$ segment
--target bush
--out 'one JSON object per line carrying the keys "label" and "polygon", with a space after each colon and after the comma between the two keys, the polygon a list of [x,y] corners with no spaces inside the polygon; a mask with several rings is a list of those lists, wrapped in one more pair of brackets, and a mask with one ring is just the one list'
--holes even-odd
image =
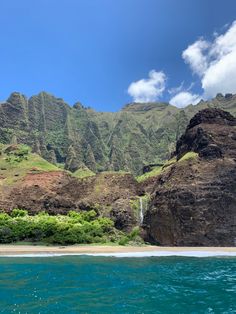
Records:
{"label": "bush", "polygon": [[124,245],[128,244],[129,240],[129,237],[128,236],[124,236],[119,240],[118,244],[120,245]]}
{"label": "bush", "polygon": [[122,236],[119,242],[119,245],[125,245],[129,243],[133,244],[138,243],[143,243],[143,241],[140,236],[140,231],[139,227],[134,227],[133,229],[128,235]]}
{"label": "bush", "polygon": [[137,236],[138,237],[140,235],[140,231],[139,227],[134,227],[132,231],[130,232],[129,237],[130,240],[135,240]]}
{"label": "bush", "polygon": [[97,213],[93,210],[92,211],[80,212],[71,211],[66,215],[62,215],[50,216],[48,213],[42,212],[34,216],[29,216],[26,210],[17,209],[13,209],[10,215],[4,213],[0,213],[0,243],[9,243],[17,241],[40,241],[48,243],[68,244],[85,243],[96,243],[110,241],[110,239],[114,239],[116,235],[113,222],[108,218],[97,217]]}
{"label": "bush", "polygon": [[10,217],[23,217],[29,214],[28,213],[26,210],[18,209],[13,209],[10,215],[12,216]]}

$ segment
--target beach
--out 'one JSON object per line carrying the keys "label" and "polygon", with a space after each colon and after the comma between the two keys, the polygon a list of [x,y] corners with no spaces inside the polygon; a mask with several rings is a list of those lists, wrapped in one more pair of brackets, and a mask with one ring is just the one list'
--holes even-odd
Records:
{"label": "beach", "polygon": [[163,247],[151,245],[149,246],[125,246],[93,245],[86,245],[78,246],[80,245],[64,246],[54,246],[32,245],[0,245],[0,256],[30,256],[53,255],[59,256],[62,255],[81,255],[124,256],[167,256],[210,256],[223,255],[236,256],[236,247]]}

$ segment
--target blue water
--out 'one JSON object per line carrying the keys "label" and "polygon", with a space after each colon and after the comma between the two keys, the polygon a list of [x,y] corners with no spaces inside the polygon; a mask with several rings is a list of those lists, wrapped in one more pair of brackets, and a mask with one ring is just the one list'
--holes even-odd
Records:
{"label": "blue water", "polygon": [[172,257],[126,258],[98,257],[79,256],[69,257],[60,257],[14,258],[0,257],[0,313],[61,313],[65,314],[82,313],[175,313],[236,313],[236,258],[206,258]]}

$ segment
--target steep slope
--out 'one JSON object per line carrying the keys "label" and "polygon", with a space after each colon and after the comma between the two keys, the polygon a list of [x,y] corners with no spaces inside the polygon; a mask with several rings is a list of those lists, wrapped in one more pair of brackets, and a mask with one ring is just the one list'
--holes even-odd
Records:
{"label": "steep slope", "polygon": [[81,211],[94,209],[99,215],[113,218],[116,228],[129,231],[139,222],[139,212],[132,207],[132,200],[136,200],[142,192],[137,182],[131,174],[123,172],[103,172],[96,175],[84,167],[77,171],[72,175],[70,172],[62,170],[51,164],[35,153],[31,153],[29,147],[22,145],[0,145],[0,209],[10,213],[15,208],[26,209],[31,215],[41,211],[45,211],[51,214],[65,214],[72,210]]}
{"label": "steep slope", "polygon": [[120,111],[115,113],[103,112],[97,112],[78,103],[71,107],[60,98],[55,97],[45,92],[41,93],[28,99],[19,93],[12,93],[6,102],[0,104],[0,142],[7,144],[14,142],[23,143],[32,147],[34,151],[52,163],[59,163],[68,170],[75,171],[81,167],[88,167],[91,171],[96,172],[107,170],[118,170],[130,171],[135,174],[141,174],[143,166],[149,164],[161,163],[166,160],[174,149],[175,143],[184,131],[190,118],[201,109],[212,107],[221,108],[236,115],[236,95],[224,95],[218,94],[215,99],[206,102],[202,101],[196,106],[191,105],[182,110],[165,103],[135,103],[127,105]]}
{"label": "steep slope", "polygon": [[144,228],[146,232],[146,236],[149,241],[163,245],[192,246],[234,246],[236,242],[236,118],[223,110],[210,108],[202,110],[192,118],[184,134],[176,144],[176,162],[162,171],[152,183],[154,187],[152,194],[151,203],[145,215],[144,222]]}

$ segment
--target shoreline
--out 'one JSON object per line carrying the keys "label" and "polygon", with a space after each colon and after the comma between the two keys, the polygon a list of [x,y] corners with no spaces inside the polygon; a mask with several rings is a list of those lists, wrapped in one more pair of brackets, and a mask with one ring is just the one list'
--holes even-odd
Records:
{"label": "shoreline", "polygon": [[91,245],[85,245],[81,246],[77,245],[68,246],[64,246],[22,245],[4,245],[0,245],[0,257],[21,257],[66,256],[80,255],[103,256],[126,257],[140,257],[163,256],[186,256],[199,257],[222,256],[236,256],[236,247],[163,247],[151,245],[149,246],[127,246]]}

